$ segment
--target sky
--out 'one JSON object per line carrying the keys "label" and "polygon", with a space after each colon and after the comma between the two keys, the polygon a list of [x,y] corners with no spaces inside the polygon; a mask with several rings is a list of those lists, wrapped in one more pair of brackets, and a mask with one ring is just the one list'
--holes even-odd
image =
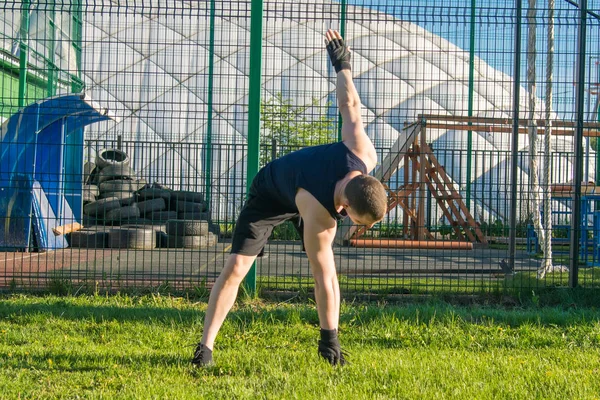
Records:
{"label": "sky", "polygon": [[[431,32],[437,34],[468,52],[470,44],[471,1],[445,0],[348,0],[348,4],[373,8],[401,19],[415,23]],[[475,54],[496,69],[514,77],[514,62],[516,1],[496,0],[475,0]],[[577,57],[578,19],[579,9],[566,0],[555,0],[554,96],[554,108],[562,119],[572,120],[575,116],[575,108],[574,104]],[[536,53],[537,93],[539,98],[543,99],[545,94],[547,43],[548,1],[537,1]],[[590,88],[591,84],[600,82],[600,21],[592,16],[588,20],[586,59],[586,88]],[[527,46],[528,32],[527,17],[529,0],[523,0],[521,43],[523,52],[521,58],[521,80],[525,88],[527,73]],[[597,113],[591,112],[597,101],[596,95],[589,94],[586,98],[585,110],[588,118],[597,117]],[[588,0],[588,9],[600,15],[600,0]]]}

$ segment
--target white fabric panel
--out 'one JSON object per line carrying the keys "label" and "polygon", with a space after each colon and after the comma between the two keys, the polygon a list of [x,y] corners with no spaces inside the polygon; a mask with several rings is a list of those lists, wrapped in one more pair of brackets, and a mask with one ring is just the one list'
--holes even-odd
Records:
{"label": "white fabric panel", "polygon": [[435,85],[454,79],[437,66],[429,61],[415,55],[410,55],[382,64],[381,67],[411,85],[413,88],[412,94],[417,93],[421,93]]}
{"label": "white fabric panel", "polygon": [[208,68],[209,54],[207,49],[197,44],[186,39],[176,46],[169,46],[151,56],[150,59],[162,69],[169,72],[172,77],[179,82],[184,82],[193,76],[202,72]]}
{"label": "white fabric panel", "polygon": [[379,68],[370,70],[355,79],[355,85],[359,93],[362,93],[361,98],[362,103],[377,114],[380,114],[411,97],[414,93],[414,89],[411,85],[388,72],[385,69]]}

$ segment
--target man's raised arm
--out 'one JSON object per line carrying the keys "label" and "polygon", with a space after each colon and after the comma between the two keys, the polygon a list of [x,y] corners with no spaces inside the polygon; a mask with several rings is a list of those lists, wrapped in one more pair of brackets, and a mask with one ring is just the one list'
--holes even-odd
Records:
{"label": "man's raised arm", "polygon": [[350,60],[351,56],[350,50],[345,44],[338,31],[328,30],[326,34],[326,47],[333,66],[337,74],[336,90],[338,105],[342,118],[342,141],[365,162],[369,171],[373,169],[377,162],[377,157],[375,149],[372,143],[364,130],[361,115],[361,102],[357,91],[354,85],[352,77]]}

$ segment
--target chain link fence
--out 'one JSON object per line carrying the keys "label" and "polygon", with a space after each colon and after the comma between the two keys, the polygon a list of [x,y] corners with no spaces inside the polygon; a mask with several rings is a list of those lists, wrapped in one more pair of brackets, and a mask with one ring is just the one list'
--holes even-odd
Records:
{"label": "chain link fence", "polygon": [[[374,173],[388,188],[390,209],[384,220],[368,231],[341,221],[334,250],[342,291],[380,296],[415,294],[495,294],[570,286],[597,287],[600,258],[600,190],[596,194],[600,87],[599,2],[474,1],[462,4],[445,0],[407,1],[149,1],[8,1],[0,6],[0,116],[3,120],[0,148],[0,287],[7,290],[166,288],[177,290],[206,290],[218,276],[229,253],[232,233],[255,167],[302,147],[335,141],[341,134],[335,94],[335,76],[324,47],[324,33],[329,27],[340,31],[352,49],[354,80],[362,102],[364,128],[378,150],[379,163]],[[256,269],[258,288],[264,293],[310,291],[313,285],[309,265],[296,231],[287,223],[276,228]],[[535,220],[543,220],[545,209],[553,226],[543,232],[551,237],[552,255],[548,254]],[[552,259],[552,266],[541,280],[537,272]],[[251,41],[259,20],[261,41]],[[553,134],[546,147],[544,135],[550,128]]]}

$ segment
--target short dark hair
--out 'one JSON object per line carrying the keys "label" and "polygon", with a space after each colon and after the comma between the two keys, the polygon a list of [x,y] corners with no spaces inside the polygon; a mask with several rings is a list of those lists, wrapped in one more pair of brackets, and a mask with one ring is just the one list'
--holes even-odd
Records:
{"label": "short dark hair", "polygon": [[359,215],[367,215],[371,217],[373,221],[378,221],[382,219],[387,211],[388,199],[386,191],[382,183],[377,179],[368,175],[358,175],[349,181],[345,189],[345,195],[349,202],[349,206],[355,210]]}

